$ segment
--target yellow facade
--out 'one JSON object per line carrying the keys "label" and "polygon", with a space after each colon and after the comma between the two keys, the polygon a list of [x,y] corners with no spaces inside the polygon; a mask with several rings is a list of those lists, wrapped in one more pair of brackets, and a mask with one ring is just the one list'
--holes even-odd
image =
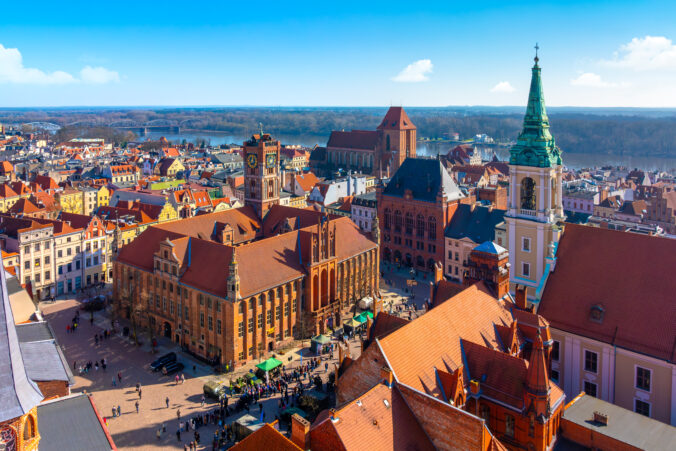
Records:
{"label": "yellow facade", "polygon": [[11,196],[13,197],[0,198],[0,212],[4,213],[8,211],[21,197],[19,196]]}
{"label": "yellow facade", "polygon": [[75,191],[65,191],[57,194],[56,196],[62,211],[69,213],[83,214],[83,193],[79,191],[73,190]]}
{"label": "yellow facade", "polygon": [[98,190],[97,197],[97,205],[98,207],[105,206],[109,206],[109,202],[111,193],[109,189],[104,186],[100,186],[102,187]]}
{"label": "yellow facade", "polygon": [[178,218],[178,213],[174,207],[167,201],[164,206],[158,217],[158,223],[160,223],[177,220]]}

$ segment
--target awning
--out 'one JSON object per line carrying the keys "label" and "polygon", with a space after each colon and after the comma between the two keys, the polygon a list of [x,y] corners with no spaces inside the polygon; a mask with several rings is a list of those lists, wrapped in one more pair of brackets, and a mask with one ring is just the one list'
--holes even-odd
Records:
{"label": "awning", "polygon": [[282,362],[273,357],[271,357],[265,361],[255,366],[258,368],[264,371],[270,371],[276,368],[281,365],[282,365]]}
{"label": "awning", "polygon": [[373,314],[369,311],[365,311],[357,315],[353,318],[363,324],[366,322],[368,318],[374,319],[373,318]]}
{"label": "awning", "polygon": [[313,337],[311,341],[316,343],[323,344],[329,343],[331,341],[330,338],[325,335],[321,335],[321,334],[314,337]]}
{"label": "awning", "polygon": [[357,320],[354,318],[344,321],[343,323],[345,326],[353,328],[359,327],[362,323]]}

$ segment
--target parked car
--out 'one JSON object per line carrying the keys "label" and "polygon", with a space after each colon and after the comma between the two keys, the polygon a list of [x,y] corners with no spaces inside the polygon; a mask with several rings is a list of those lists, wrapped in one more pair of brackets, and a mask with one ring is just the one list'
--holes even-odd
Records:
{"label": "parked car", "polygon": [[152,362],[150,366],[153,371],[158,371],[166,365],[170,363],[176,362],[177,356],[173,351],[169,353],[164,355]]}
{"label": "parked car", "polygon": [[166,364],[162,370],[163,375],[170,375],[179,371],[183,370],[184,366],[181,362],[177,362],[176,361]]}
{"label": "parked car", "polygon": [[94,297],[82,299],[80,302],[80,308],[89,311],[97,311],[103,309],[105,306],[106,301],[106,297],[102,295],[99,295]]}
{"label": "parked car", "polygon": [[212,397],[210,398],[220,399],[221,396],[227,393],[229,387],[226,382],[215,379],[208,382],[203,385],[203,392],[206,397]]}

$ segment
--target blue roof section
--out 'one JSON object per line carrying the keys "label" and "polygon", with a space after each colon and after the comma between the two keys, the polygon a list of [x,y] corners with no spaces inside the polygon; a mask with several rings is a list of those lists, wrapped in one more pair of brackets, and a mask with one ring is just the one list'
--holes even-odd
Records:
{"label": "blue roof section", "polygon": [[460,204],[453,216],[445,231],[445,236],[448,238],[457,239],[468,238],[476,243],[484,243],[487,241],[493,241],[495,237],[495,226],[504,221],[504,216],[507,210],[493,209],[483,206],[475,205],[473,210],[471,205],[464,204]]}
{"label": "blue roof section", "polygon": [[0,422],[16,418],[25,414],[42,401],[43,397],[37,386],[29,379],[25,368],[11,308],[6,283],[6,274],[3,268],[0,272],[0,318]]}
{"label": "blue roof section", "polygon": [[410,190],[414,199],[433,203],[436,202],[437,194],[441,192],[444,194],[447,200],[455,200],[465,197],[448,173],[440,161],[436,159],[407,158],[400,167],[383,190],[384,195],[391,196],[404,197],[405,191]]}
{"label": "blue roof section", "polygon": [[508,251],[506,249],[496,244],[491,241],[486,241],[473,249],[473,250],[481,252],[494,254],[499,255]]}

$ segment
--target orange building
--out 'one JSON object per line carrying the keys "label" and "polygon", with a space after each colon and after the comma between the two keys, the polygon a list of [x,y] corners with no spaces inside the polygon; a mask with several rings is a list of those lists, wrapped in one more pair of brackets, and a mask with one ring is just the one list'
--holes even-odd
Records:
{"label": "orange building", "polygon": [[246,159],[251,170],[246,174],[247,204],[243,207],[151,226],[121,250],[114,264],[114,294],[118,313],[188,348],[191,352],[215,362],[239,364],[279,348],[295,338],[307,338],[339,325],[344,314],[355,307],[355,302],[367,296],[376,298],[374,309],[379,310],[378,289],[379,269],[377,233],[363,232],[347,217],[332,216],[312,209],[298,209],[275,204],[279,179],[274,177],[279,161],[278,143],[264,134],[262,141],[257,134],[244,146],[252,157]]}

